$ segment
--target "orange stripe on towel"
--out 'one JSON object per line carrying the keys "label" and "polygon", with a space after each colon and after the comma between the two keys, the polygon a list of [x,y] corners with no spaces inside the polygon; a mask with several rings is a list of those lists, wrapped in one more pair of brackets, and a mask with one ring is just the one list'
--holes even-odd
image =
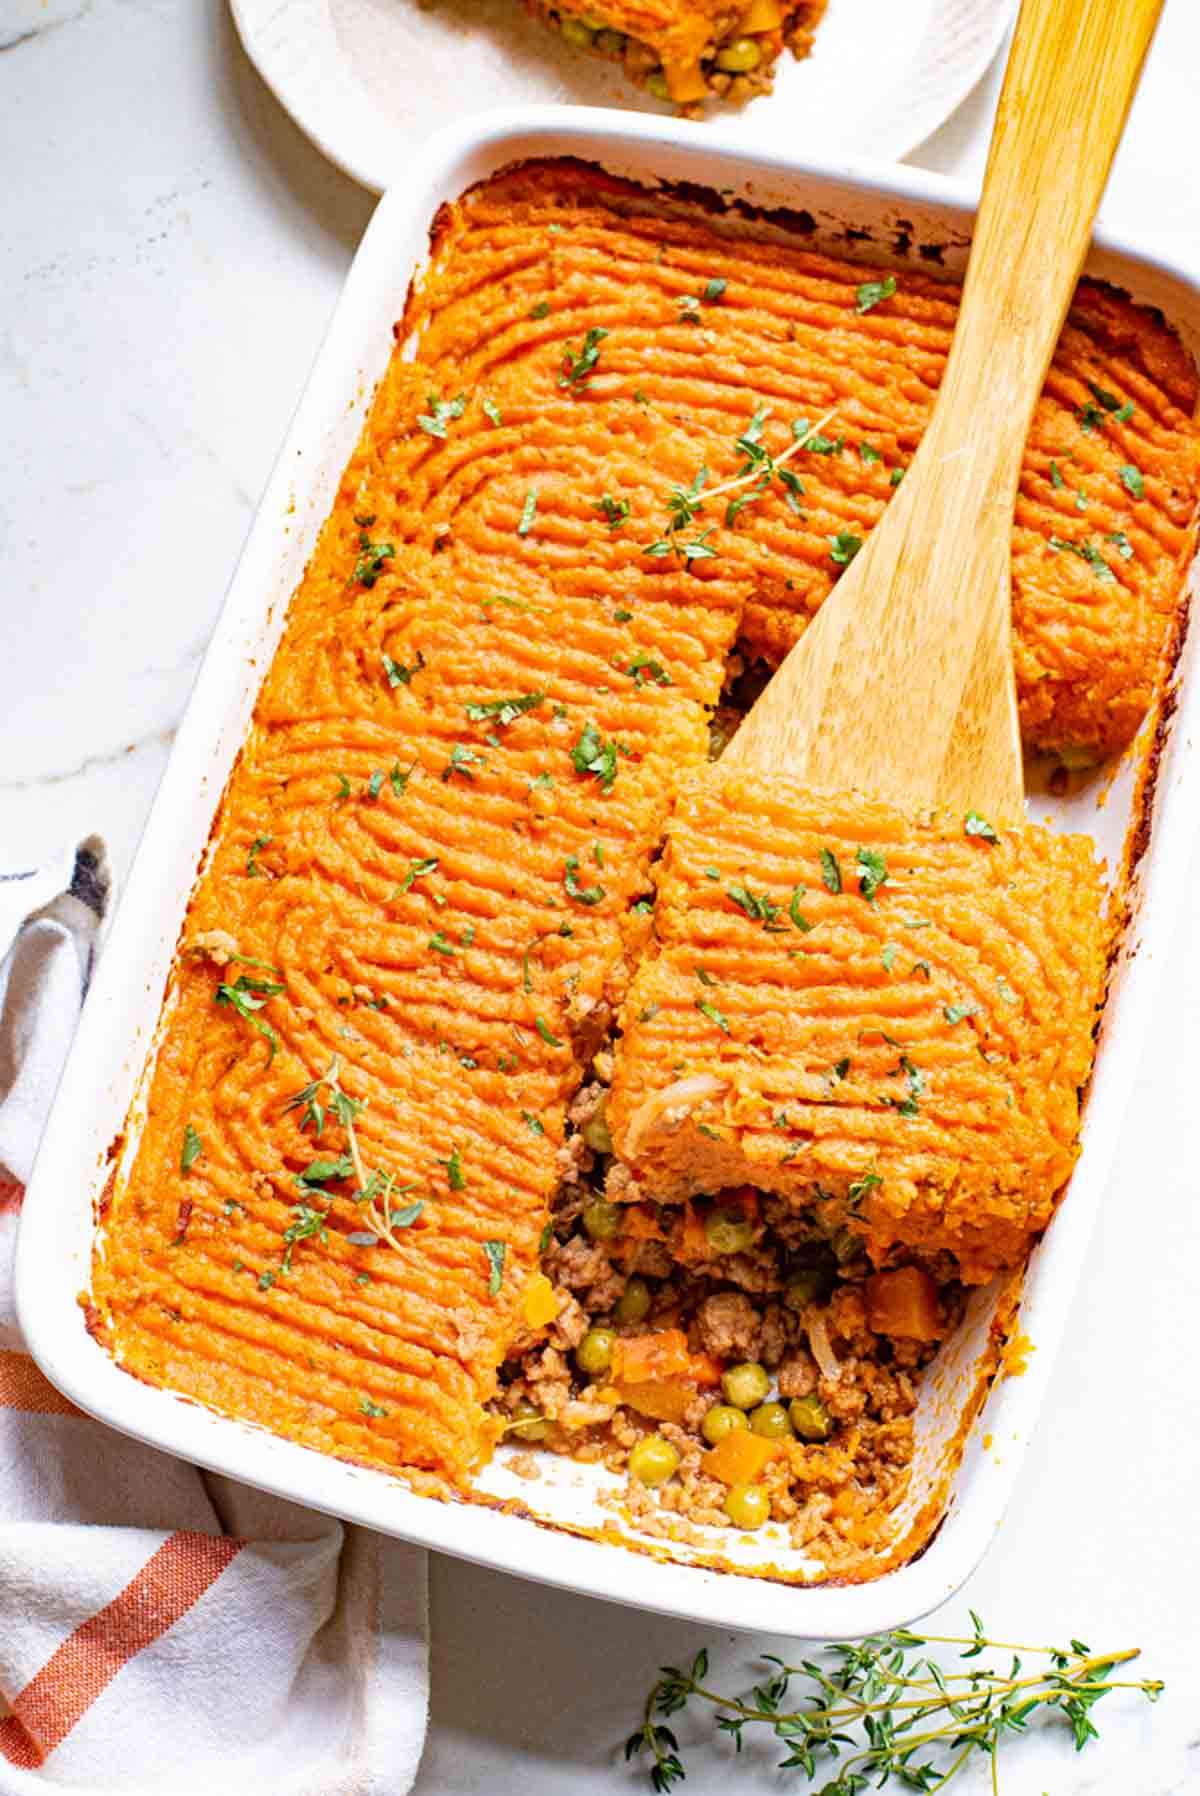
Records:
{"label": "orange stripe on towel", "polygon": [[113,1601],[76,1629],[11,1703],[11,1713],[0,1722],[0,1756],[19,1768],[38,1768],[67,1735],[123,1667],[167,1631],[196,1603],[242,1549],[244,1541],[189,1532],[175,1532]]}
{"label": "orange stripe on towel", "polygon": [[40,1414],[80,1416],[81,1412],[47,1380],[27,1355],[11,1351],[0,1351],[0,1408],[9,1408]]}

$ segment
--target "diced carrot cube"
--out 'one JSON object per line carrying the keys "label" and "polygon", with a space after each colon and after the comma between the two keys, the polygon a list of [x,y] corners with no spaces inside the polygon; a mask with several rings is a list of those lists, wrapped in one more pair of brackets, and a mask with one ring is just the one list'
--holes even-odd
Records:
{"label": "diced carrot cube", "polygon": [[619,1400],[637,1413],[649,1419],[677,1423],[682,1423],[689,1405],[695,1400],[697,1393],[695,1385],[680,1379],[669,1379],[652,1382],[617,1385]]}
{"label": "diced carrot cube", "polygon": [[618,1339],[613,1343],[612,1368],[614,1380],[619,1383],[637,1383],[656,1382],[676,1377],[686,1377],[689,1371],[690,1359],[686,1336],[682,1330],[667,1329]]}
{"label": "diced carrot cube", "polygon": [[868,1279],[865,1286],[867,1325],[873,1332],[924,1341],[935,1339],[941,1334],[936,1285],[928,1273],[915,1266],[905,1266],[892,1271],[877,1274]]}
{"label": "diced carrot cube", "polygon": [[728,1485],[756,1482],[778,1452],[778,1443],[746,1430],[738,1430],[729,1434],[702,1456],[701,1465],[704,1472]]}
{"label": "diced carrot cube", "polygon": [[530,1328],[540,1328],[548,1325],[556,1319],[561,1307],[561,1300],[554,1290],[550,1280],[544,1273],[536,1272],[530,1277],[522,1295],[522,1311],[525,1322]]}

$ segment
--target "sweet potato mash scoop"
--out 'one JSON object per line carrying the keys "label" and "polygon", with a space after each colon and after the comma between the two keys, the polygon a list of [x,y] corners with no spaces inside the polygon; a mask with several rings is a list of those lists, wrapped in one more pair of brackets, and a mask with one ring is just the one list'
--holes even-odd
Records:
{"label": "sweet potato mash scoop", "polygon": [[1087,251],[1091,228],[1161,6],[1161,0],[1023,0],[1001,94],[957,326],[938,400],[918,453],[880,523],[750,712],[723,758],[727,764],[785,770],[817,788],[855,788],[904,805],[938,803],[1008,821],[1022,814],[1023,786],[1010,637],[1010,540],[1022,454],[1035,406]]}

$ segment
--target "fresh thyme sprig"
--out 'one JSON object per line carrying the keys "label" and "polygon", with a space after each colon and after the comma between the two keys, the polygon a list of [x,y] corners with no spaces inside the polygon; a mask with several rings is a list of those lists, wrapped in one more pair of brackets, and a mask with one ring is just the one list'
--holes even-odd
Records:
{"label": "fresh thyme sprig", "polygon": [[833,447],[820,434],[836,413],[834,408],[810,429],[806,421],[798,420],[793,423],[793,442],[774,456],[760,442],[762,428],[769,414],[764,410],[758,411],[734,445],[745,460],[737,474],[713,487],[707,487],[709,469],[702,465],[688,487],[674,486],[666,499],[667,517],[661,538],[645,547],[642,553],[658,559],[672,554],[685,562],[714,556],[717,552],[708,542],[712,526],[688,542],[681,535],[712,500],[746,487],[751,489],[742,497],[728,500],[724,523],[730,527],[743,507],[755,501],[777,479],[784,488],[786,499],[796,510],[804,489],[796,473],[786,465],[794,455],[811,446],[820,454]]}
{"label": "fresh thyme sprig", "polygon": [[[895,1781],[906,1790],[941,1792],[975,1754],[989,1760],[993,1793],[999,1793],[997,1757],[1003,1740],[1025,1731],[1036,1714],[1058,1714],[1069,1724],[1077,1751],[1099,1736],[1090,1714],[1098,1700],[1116,1689],[1134,1690],[1154,1701],[1164,1688],[1160,1681],[1113,1679],[1114,1668],[1137,1657],[1139,1649],[1097,1654],[1077,1639],[1066,1648],[1035,1648],[987,1640],[980,1617],[969,1611],[974,1632],[968,1637],[921,1635],[905,1628],[850,1644],[827,1646],[821,1660],[804,1660],[793,1666],[767,1654],[774,1671],[743,1697],[727,1696],[707,1686],[708,1656],[703,1649],[687,1671],[667,1666],[647,1696],[641,1725],[626,1741],[625,1756],[648,1755],[651,1787],[666,1793],[685,1778],[678,1740],[661,1719],[682,1711],[694,1699],[712,1706],[716,1728],[732,1737],[740,1752],[745,1729],[758,1725],[772,1733],[787,1750],[779,1769],[802,1771],[810,1781],[822,1775],[821,1759],[837,1761],[819,1796],[848,1796]],[[925,1650],[932,1646],[960,1648],[959,1659],[973,1660],[986,1651],[1013,1654],[1006,1671],[978,1665],[947,1671]],[[799,1705],[784,1705],[793,1678],[805,1680]],[[1023,1676],[1023,1655],[1034,1655],[1038,1669]]]}
{"label": "fresh thyme sprig", "polygon": [[[347,1095],[340,1084],[340,1063],[335,1054],[324,1074],[285,1100],[284,1111],[301,1108],[300,1130],[312,1126],[316,1138],[320,1139],[329,1112],[345,1130],[348,1154],[338,1160],[314,1162],[299,1179],[309,1189],[331,1177],[344,1178],[352,1173],[357,1183],[352,1200],[361,1206],[371,1234],[400,1252],[402,1246],[394,1230],[411,1226],[424,1207],[422,1202],[412,1203],[397,1211],[390,1208],[391,1197],[413,1190],[413,1185],[396,1186],[396,1174],[374,1170],[367,1174],[354,1120],[366,1104]],[[299,1228],[284,1240],[291,1242],[321,1231],[309,1218],[298,1217]],[[376,1241],[364,1237],[350,1237],[359,1245],[376,1245]]]}

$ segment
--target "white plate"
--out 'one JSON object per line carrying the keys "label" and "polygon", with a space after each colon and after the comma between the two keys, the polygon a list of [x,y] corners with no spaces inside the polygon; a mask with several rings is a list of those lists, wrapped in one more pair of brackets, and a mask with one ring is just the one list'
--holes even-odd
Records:
{"label": "white plate", "polygon": [[[1153,825],[1104,1023],[1078,1163],[1067,1199],[1031,1261],[1019,1326],[1034,1345],[1026,1375],[997,1382],[967,1440],[941,1527],[921,1556],[863,1586],[796,1588],[807,1562],[774,1524],[732,1543],[716,1529],[710,1546],[751,1576],[708,1568],[701,1549],[675,1544],[670,1563],[636,1551],[637,1528],[597,1503],[612,1474],[551,1456],[538,1483],[522,1483],[502,1448],[478,1482],[485,1497],[522,1505],[523,1514],[421,1497],[385,1471],[340,1462],[128,1376],[88,1334],[78,1295],[88,1285],[94,1222],[116,1139],[124,1166],[133,1154],[164,987],[198,861],[295,587],[309,558],[385,363],[410,280],[428,252],[428,226],[439,205],[497,169],[528,156],[578,156],[632,179],[690,181],[763,206],[804,207],[814,218],[813,243],[847,252],[847,232],[869,233],[872,258],[888,257],[888,246],[941,244],[946,272],[962,271],[973,206],[966,190],[921,170],[810,162],[748,151],[717,130],[576,108],[546,108],[480,118],[436,138],[382,201],[365,236],[248,538],[149,820],[69,1059],[26,1200],[15,1272],[20,1323],[40,1369],[80,1407],[141,1440],[312,1507],[524,1577],[721,1626],[818,1638],[852,1637],[910,1620],[943,1602],[971,1572],[999,1525],[1046,1387],[1154,1004],[1162,955],[1183,898],[1200,808],[1200,627],[1192,630],[1179,667],[1179,704],[1163,739]],[[994,1299],[983,1291],[921,1385],[913,1490],[899,1523],[941,1482],[972,1412]],[[1099,235],[1088,269],[1162,311],[1200,349],[1200,272]],[[1134,810],[1132,768],[1052,806],[1060,825],[1092,833],[1112,863]],[[1138,1226],[1143,1193],[1123,1193],[1112,1226]],[[607,1520],[617,1537],[610,1543],[577,1536]]]}
{"label": "white plate", "polygon": [[[381,192],[400,176],[434,130],[489,107],[547,102],[616,107],[661,117],[671,113],[628,81],[614,62],[569,48],[556,33],[532,20],[517,0],[281,0],[229,0],[242,42],[266,83],[303,131],[333,162],[366,187]],[[997,53],[1014,7],[1014,0],[830,0],[810,57],[799,63],[786,51],[778,66],[774,92],[724,116],[753,146],[815,155],[898,160],[931,134],[965,98]]]}

